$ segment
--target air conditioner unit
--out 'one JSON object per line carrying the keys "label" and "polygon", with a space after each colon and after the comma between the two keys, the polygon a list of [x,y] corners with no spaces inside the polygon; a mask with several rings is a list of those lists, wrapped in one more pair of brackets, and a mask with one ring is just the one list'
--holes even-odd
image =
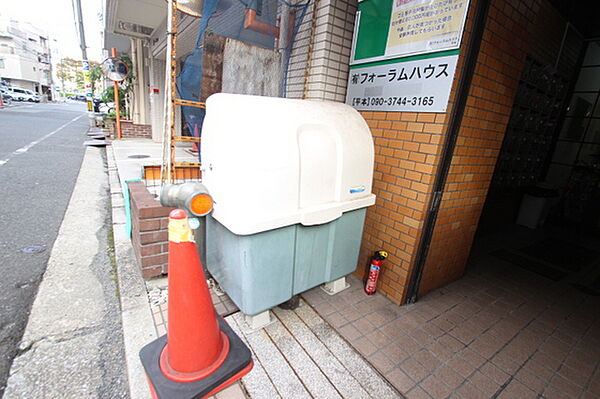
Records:
{"label": "air conditioner unit", "polygon": [[119,20],[116,25],[115,32],[123,35],[140,38],[149,38],[152,34],[154,30],[153,28],[145,26],[130,22]]}

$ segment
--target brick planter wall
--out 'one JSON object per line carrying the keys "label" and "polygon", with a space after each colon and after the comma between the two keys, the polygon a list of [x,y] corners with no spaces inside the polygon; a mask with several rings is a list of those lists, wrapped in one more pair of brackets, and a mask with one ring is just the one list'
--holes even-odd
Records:
{"label": "brick planter wall", "polygon": [[[122,138],[152,138],[152,129],[151,125],[136,124],[131,121],[127,120],[121,120],[121,128]],[[112,128],[112,133],[113,137],[116,137],[116,123]]]}
{"label": "brick planter wall", "polygon": [[161,206],[159,201],[148,191],[143,182],[128,182],[130,194],[130,199],[132,226],[132,243],[135,255],[144,278],[149,278],[158,276],[167,273],[168,251],[168,234],[167,229],[169,212],[175,208],[169,208]]}

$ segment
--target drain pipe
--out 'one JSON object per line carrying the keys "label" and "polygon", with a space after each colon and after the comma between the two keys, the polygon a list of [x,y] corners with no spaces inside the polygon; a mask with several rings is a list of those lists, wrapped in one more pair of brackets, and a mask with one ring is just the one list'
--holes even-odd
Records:
{"label": "drain pipe", "polygon": [[473,26],[465,56],[465,61],[460,76],[454,105],[449,120],[448,129],[439,167],[435,177],[433,194],[430,200],[422,236],[418,249],[414,269],[410,278],[405,303],[413,303],[417,301],[420,283],[430,247],[435,225],[454,152],[467,101],[470,88],[476,65],[491,0],[478,0],[476,6],[473,22]]}

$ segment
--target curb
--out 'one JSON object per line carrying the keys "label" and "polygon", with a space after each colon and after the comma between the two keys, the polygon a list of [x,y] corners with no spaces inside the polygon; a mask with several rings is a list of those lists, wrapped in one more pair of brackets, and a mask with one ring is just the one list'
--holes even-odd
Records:
{"label": "curb", "polygon": [[114,239],[115,259],[122,316],[122,324],[128,380],[131,399],[149,399],[151,396],[143,367],[139,358],[139,352],[142,347],[157,337],[148,297],[145,283],[137,265],[130,239],[125,232],[125,216],[123,192],[112,147],[108,145],[106,149],[111,198],[113,235]]}

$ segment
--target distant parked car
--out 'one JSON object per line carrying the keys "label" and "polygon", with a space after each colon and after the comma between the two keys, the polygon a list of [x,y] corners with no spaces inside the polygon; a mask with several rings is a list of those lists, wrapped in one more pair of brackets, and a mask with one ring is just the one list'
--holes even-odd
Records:
{"label": "distant parked car", "polygon": [[23,89],[21,88],[11,87],[8,89],[9,93],[15,101],[26,101],[35,102],[39,102],[39,97],[36,101],[36,95],[30,90]]}
{"label": "distant parked car", "polygon": [[25,90],[17,88],[9,87],[8,89],[8,93],[10,94],[14,101],[25,101],[25,97],[26,93]]}
{"label": "distant parked car", "polygon": [[29,96],[26,101],[39,103],[40,101],[40,96],[32,91],[30,90],[25,90]]}
{"label": "distant parked car", "polygon": [[85,95],[78,94],[74,94],[69,97],[71,100],[80,101],[87,101]]}

